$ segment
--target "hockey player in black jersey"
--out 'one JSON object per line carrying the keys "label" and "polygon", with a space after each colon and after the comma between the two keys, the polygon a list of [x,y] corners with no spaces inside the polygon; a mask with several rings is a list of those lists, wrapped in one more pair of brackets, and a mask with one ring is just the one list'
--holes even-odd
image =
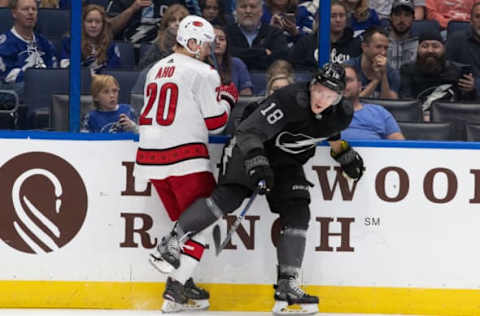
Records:
{"label": "hockey player in black jersey", "polygon": [[345,70],[341,65],[328,63],[319,70],[308,83],[297,83],[278,90],[255,107],[239,125],[230,142],[225,146],[220,164],[218,185],[209,198],[197,200],[181,215],[173,231],[160,242],[158,249],[167,271],[180,265],[179,256],[186,238],[205,229],[221,217],[236,210],[246,198],[250,196],[261,180],[266,184],[259,192],[265,194],[271,211],[279,215],[282,226],[281,235],[277,246],[278,276],[274,297],[276,302],[273,310],[274,314],[293,314],[287,307],[293,304],[303,307],[294,311],[300,314],[315,314],[318,310],[318,297],[306,294],[299,286],[297,281],[304,255],[307,231],[310,219],[310,195],[308,190],[310,185],[305,176],[303,165],[314,155],[317,141],[327,140],[331,147],[331,155],[341,166],[345,174],[358,181],[365,170],[362,158],[347,142],[340,139],[340,131],[348,127],[353,115],[353,108],[351,103],[342,97],[345,86]]}

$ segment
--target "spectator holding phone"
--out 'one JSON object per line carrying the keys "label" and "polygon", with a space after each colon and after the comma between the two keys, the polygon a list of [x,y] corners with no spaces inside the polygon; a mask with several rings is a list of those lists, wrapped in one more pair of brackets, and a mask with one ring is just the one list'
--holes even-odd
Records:
{"label": "spectator holding phone", "polygon": [[308,21],[308,17],[306,13],[302,16],[297,16],[297,0],[265,0],[263,7],[263,14],[261,19],[262,23],[269,24],[282,30],[287,38],[289,47],[292,47],[295,42],[312,28],[303,28],[303,24],[311,25],[311,21]]}
{"label": "spectator holding phone", "polygon": [[137,132],[136,116],[132,107],[127,104],[118,104],[118,98],[120,87],[118,82],[112,75],[94,75],[92,79],[91,88],[91,92],[93,100],[93,106],[95,109],[89,112],[82,121],[82,132],[118,133],[121,132]]}
{"label": "spectator holding phone", "polygon": [[459,31],[448,37],[446,45],[446,56],[448,60],[464,64],[472,65],[474,77],[478,79],[480,75],[480,2],[476,2],[471,9],[471,18],[470,27],[464,30]]}
{"label": "spectator holding phone", "polygon": [[471,67],[461,65],[446,59],[444,43],[442,38],[440,32],[431,30],[420,35],[416,62],[409,63],[402,66],[400,70],[401,79],[400,98],[418,98],[422,102],[424,111],[428,111],[432,102],[439,99],[453,101],[471,101],[477,98],[475,83]]}

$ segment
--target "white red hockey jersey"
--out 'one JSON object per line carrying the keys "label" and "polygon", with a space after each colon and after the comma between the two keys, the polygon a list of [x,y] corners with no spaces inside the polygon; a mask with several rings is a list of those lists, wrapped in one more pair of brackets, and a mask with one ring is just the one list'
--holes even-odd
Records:
{"label": "white red hockey jersey", "polygon": [[144,104],[139,119],[139,145],[134,172],[135,176],[141,179],[162,179],[172,176],[179,176],[197,172],[212,171],[209,161],[208,144],[208,133],[220,133],[226,125],[230,112],[229,103],[219,98],[218,91],[220,84],[220,78],[217,71],[207,64],[191,57],[181,54],[175,53],[157,62],[147,74],[144,91]]}

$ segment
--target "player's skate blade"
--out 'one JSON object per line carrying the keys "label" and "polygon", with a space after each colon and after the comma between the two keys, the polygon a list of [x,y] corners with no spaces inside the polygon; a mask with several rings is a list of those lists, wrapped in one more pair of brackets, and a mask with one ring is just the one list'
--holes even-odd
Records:
{"label": "player's skate blade", "polygon": [[187,303],[185,304],[183,304],[182,309],[185,310],[189,310],[193,311],[194,310],[207,310],[209,307],[210,306],[209,301],[208,299],[202,300],[198,300],[188,299]]}
{"label": "player's skate blade", "polygon": [[162,313],[176,313],[183,310],[183,304],[176,303],[176,302],[165,299],[164,300],[164,301],[161,308]]}
{"label": "player's skate blade", "polygon": [[290,305],[285,301],[276,301],[272,311],[274,315],[282,316],[287,315],[313,315],[318,313],[318,304],[298,304]]}
{"label": "player's skate blade", "polygon": [[152,266],[158,271],[164,274],[169,274],[175,270],[175,267],[170,264],[166,261],[161,258],[156,256],[152,254],[150,254],[149,261]]}

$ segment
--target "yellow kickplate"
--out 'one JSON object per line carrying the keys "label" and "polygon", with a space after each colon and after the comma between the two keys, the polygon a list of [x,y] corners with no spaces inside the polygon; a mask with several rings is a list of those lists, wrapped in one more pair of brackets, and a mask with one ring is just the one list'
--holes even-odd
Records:
{"label": "yellow kickplate", "polygon": [[[142,282],[87,282],[53,281],[0,281],[0,308],[77,308],[112,309],[131,309],[160,310],[163,301],[161,297],[164,289],[164,283]],[[383,287],[315,286],[306,286],[306,290],[309,294],[318,296],[320,300],[319,311],[325,313],[363,313],[386,314],[444,315],[465,316],[480,315],[480,290],[458,289],[387,288]],[[210,310],[233,311],[271,311],[274,304],[272,285],[244,284],[198,284],[210,292]]]}

